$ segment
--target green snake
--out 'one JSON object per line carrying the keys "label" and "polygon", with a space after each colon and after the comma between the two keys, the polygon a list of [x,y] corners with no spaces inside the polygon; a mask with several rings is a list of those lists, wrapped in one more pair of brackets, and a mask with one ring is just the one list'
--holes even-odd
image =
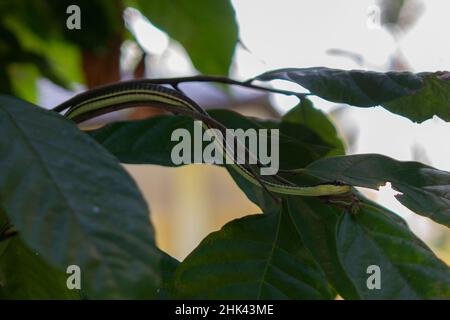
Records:
{"label": "green snake", "polygon": [[[205,120],[203,124],[206,128],[217,128],[218,124],[195,102],[178,90],[173,89],[154,83],[149,80],[133,80],[111,84],[83,92],[57,106],[52,110],[59,112],[66,110],[64,116],[78,123],[112,111],[137,106],[146,106],[159,107],[172,112],[191,116],[198,119]],[[242,164],[235,160],[229,148],[223,145],[222,140],[216,136],[214,140],[223,148],[226,158],[232,159],[231,166],[234,170],[248,181],[273,193],[304,196],[326,196],[344,194],[350,192],[351,186],[338,184],[323,184],[312,186],[296,186],[283,179],[275,182],[258,175],[248,165]]]}

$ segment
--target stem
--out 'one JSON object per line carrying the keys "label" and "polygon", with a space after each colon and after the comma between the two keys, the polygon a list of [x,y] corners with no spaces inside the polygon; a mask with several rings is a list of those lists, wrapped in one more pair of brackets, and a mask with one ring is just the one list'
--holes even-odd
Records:
{"label": "stem", "polygon": [[286,90],[272,88],[256,85],[252,83],[255,79],[250,79],[246,81],[239,81],[222,76],[196,75],[198,76],[193,76],[173,78],[147,79],[143,79],[140,81],[144,82],[156,84],[169,84],[175,86],[181,83],[194,82],[210,82],[219,83],[238,86],[245,87],[261,91],[283,94],[284,95],[296,96],[300,98],[304,98],[306,96],[311,94],[309,93],[302,93]]}
{"label": "stem", "polygon": [[[250,79],[246,81],[239,81],[222,76],[218,76],[199,75],[193,76],[173,78],[145,79],[136,79],[117,82],[121,84],[134,83],[145,83],[159,85],[166,84],[172,86],[176,90],[184,94],[178,84],[190,82],[210,82],[219,83],[244,87],[261,91],[276,93],[285,95],[296,96],[301,100],[312,93],[302,93],[286,90],[272,88],[251,84],[256,79]],[[60,112],[70,107],[67,103],[70,99],[65,102],[55,107],[51,110],[56,112]],[[107,84],[91,89],[96,90],[106,87],[112,84]],[[78,95],[86,94],[89,90],[85,92]]]}

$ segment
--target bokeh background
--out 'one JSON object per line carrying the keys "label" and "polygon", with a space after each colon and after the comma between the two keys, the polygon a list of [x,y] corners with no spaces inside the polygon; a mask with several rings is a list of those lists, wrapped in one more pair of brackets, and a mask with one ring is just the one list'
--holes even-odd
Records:
{"label": "bokeh background", "polygon": [[[275,68],[322,66],[344,69],[360,69],[380,71],[427,71],[450,70],[450,43],[446,32],[450,30],[450,2],[446,0],[245,0],[219,1],[232,11],[218,7],[214,15],[198,9],[206,1],[172,1],[183,5],[169,5],[169,1],[138,1],[100,0],[80,1],[82,28],[77,34],[65,29],[66,7],[78,1],[56,1],[0,0],[0,91],[14,94],[46,108],[51,108],[78,92],[106,83],[132,78],[189,76],[201,73],[228,74],[233,78],[243,80]],[[126,165],[127,170],[133,175],[151,208],[151,218],[156,228],[158,245],[174,257],[182,259],[208,234],[232,219],[260,211],[237,187],[224,169],[206,165],[192,165],[176,168],[141,165]],[[416,160],[450,172],[450,124],[435,117],[419,125],[380,108],[361,109],[333,103],[313,97],[314,105],[329,114],[346,144],[348,153],[379,153],[401,160]],[[181,86],[182,90],[205,108],[226,108],[261,118],[278,118],[297,104],[296,98],[265,93],[234,87],[227,90],[212,84],[189,83]],[[394,198],[395,192],[388,185],[379,191],[363,190],[368,196],[404,217],[412,229],[442,258],[450,264],[450,230],[409,211]],[[216,27],[223,31],[222,37],[208,38],[210,50],[194,50],[188,38],[202,37],[202,33],[196,34],[195,25]],[[218,50],[223,50],[222,42],[234,29],[237,33],[237,45],[231,47],[232,61],[229,69],[209,58]],[[85,125],[93,128],[113,120],[149,117],[161,111],[137,109],[102,117]],[[278,88],[305,91],[301,86],[275,80],[271,85]],[[168,31],[158,27],[170,19],[176,28]],[[182,35],[175,40],[172,35]]]}

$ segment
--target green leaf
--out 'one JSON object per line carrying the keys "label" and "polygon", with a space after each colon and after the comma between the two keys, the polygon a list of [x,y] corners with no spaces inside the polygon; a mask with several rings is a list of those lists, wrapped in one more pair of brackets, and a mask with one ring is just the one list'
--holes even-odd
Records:
{"label": "green leaf", "polygon": [[157,295],[157,299],[169,299],[173,298],[173,283],[175,276],[176,270],[180,264],[180,262],[174,258],[165,253],[160,251],[162,258],[160,262],[160,268],[162,272],[162,287],[158,288]]}
{"label": "green leaf", "polygon": [[360,154],[362,155],[341,156],[321,159],[306,167],[303,173],[326,181],[339,181],[350,185],[377,189],[390,181],[392,188],[402,193],[395,196],[402,204],[419,214],[450,227],[450,173],[416,162],[401,162],[385,156],[374,154]]}
{"label": "green leaf", "polygon": [[0,299],[37,299],[41,300],[54,299],[80,299],[80,294],[78,290],[69,290],[66,285],[67,275],[62,271],[52,267],[36,252],[31,251],[22,241],[18,236],[15,236],[0,242]]}
{"label": "green leaf", "polygon": [[[1,240],[3,230],[4,231],[6,231],[6,228],[9,226],[10,222],[8,218],[4,212],[1,208],[1,205],[0,207],[0,238]],[[0,255],[1,257],[1,253],[0,251]]]}
{"label": "green leaf", "polygon": [[[68,88],[67,82],[60,72],[60,70],[56,70],[52,62],[48,58],[45,50],[35,50],[34,45],[29,48],[23,44],[28,43],[21,38],[29,39],[33,38],[28,36],[32,32],[22,32],[23,28],[16,28],[15,26],[23,27],[18,22],[10,26],[6,27],[0,24],[0,32],[1,38],[0,47],[0,59],[2,60],[4,67],[8,67],[9,71],[10,83],[17,83],[17,78],[20,79],[21,73],[17,74],[17,68],[23,69],[27,67],[28,75],[28,88],[29,93],[24,91],[27,90],[16,85],[11,89],[16,89],[15,93],[22,96],[27,99],[34,98],[36,74],[35,68],[44,76],[56,84],[66,88]],[[10,93],[11,88],[0,88],[0,92],[5,93]],[[41,48],[45,48],[45,44],[41,44]],[[29,41],[34,43],[34,40]]]}
{"label": "green leaf", "polygon": [[[53,74],[49,77],[57,80],[52,80],[57,84],[67,87],[67,82],[83,83],[83,75],[81,51],[79,47],[56,36],[38,36],[33,30],[29,30],[22,22],[14,17],[7,20],[8,25],[14,32],[21,46],[27,51],[36,55],[46,58],[46,62],[42,63],[41,71],[44,75],[49,71],[44,69],[46,64]],[[64,14],[64,18],[66,18],[65,10],[61,10]],[[36,66],[40,65],[38,62]]]}
{"label": "green leaf", "polygon": [[435,115],[446,121],[450,121],[450,77],[448,72],[444,73],[436,72],[437,73],[430,74],[424,77],[424,87],[414,95],[408,95],[401,98],[384,103],[383,107],[397,114],[403,115],[414,121],[419,123],[431,118]]}
{"label": "green leaf", "polygon": [[238,39],[238,29],[234,10],[229,0],[218,0],[214,1],[204,0],[191,1],[187,0],[174,0],[170,1],[160,0],[153,0],[151,1],[141,0],[137,2],[141,11],[145,15],[158,27],[167,32],[170,36],[178,41],[182,44],[189,54],[195,67],[202,73],[224,75],[228,74],[234,52],[235,45]]}
{"label": "green leaf", "polygon": [[292,123],[305,126],[317,133],[325,142],[334,147],[334,149],[331,149],[327,156],[341,155],[345,155],[345,147],[337,132],[335,127],[326,114],[320,110],[315,108],[310,100],[304,98],[299,105],[298,105],[285,114],[282,119],[283,123]]}
{"label": "green leaf", "polygon": [[277,212],[279,208],[279,203],[270,197],[261,187],[254,184],[250,182],[231,167],[226,167],[228,172],[238,186],[250,201],[257,205],[264,213],[273,212]]}
{"label": "green leaf", "polygon": [[[361,209],[357,215],[353,216],[347,213],[341,216],[338,227],[337,236],[337,244],[339,255],[345,269],[353,280],[362,297],[366,299],[450,299],[450,268],[440,260],[406,227],[391,219],[380,209],[364,203]],[[377,265],[380,269],[380,289],[369,289],[367,284],[372,282],[368,279],[372,272],[368,272],[368,266]]]}
{"label": "green leaf", "polygon": [[15,95],[18,96],[27,101],[37,101],[37,87],[36,83],[39,75],[37,68],[31,64],[11,64],[8,69],[11,81]]}
{"label": "green leaf", "polygon": [[136,121],[127,121],[111,123],[99,129],[95,130],[87,131],[87,133],[123,163],[134,164],[153,164],[167,166],[176,166],[171,159],[171,150],[178,142],[171,141],[171,135],[173,131],[179,128],[184,128],[192,132],[193,130],[193,119],[183,116],[156,116],[148,119]]}
{"label": "green leaf", "polygon": [[339,217],[343,214],[343,210],[326,204],[316,198],[288,196],[287,199],[289,214],[304,244],[323,270],[331,284],[342,297],[346,299],[359,299],[361,298],[356,289],[355,285],[344,269],[338,255],[336,239],[336,230]]}
{"label": "green leaf", "polygon": [[1,205],[27,245],[53,265],[65,270],[68,265],[79,265],[82,273],[82,290],[86,290],[88,296],[94,298],[141,298],[154,296],[160,283],[159,254],[154,244],[154,239],[147,206],[133,181],[120,165],[118,161],[88,136],[80,131],[74,124],[58,115],[12,97],[0,96],[0,135],[8,139],[0,139],[0,197]]}
{"label": "green leaf", "polygon": [[371,107],[379,105],[394,113],[407,117],[416,122],[422,122],[436,115],[446,121],[450,121],[450,78],[448,72],[423,73],[414,74],[409,72],[390,72],[384,73],[356,70],[347,71],[322,67],[314,67],[312,68],[293,68],[270,71],[255,78],[257,80],[268,81],[276,79],[280,79],[294,82],[306,88],[313,94],[333,102],[345,103],[360,107]]}
{"label": "green leaf", "polygon": [[0,93],[8,94],[12,94],[13,92],[13,90],[11,80],[9,74],[6,69],[2,69],[4,70],[0,70]]}
{"label": "green leaf", "polygon": [[293,227],[291,219],[285,211],[269,214],[248,216],[233,221],[224,226],[220,231],[212,233],[182,262],[177,270],[174,290],[179,298],[234,299],[332,299],[333,295],[322,272],[303,245],[297,232]]}
{"label": "green leaf", "polygon": [[64,78],[71,83],[85,83],[84,76],[84,72],[82,66],[82,54],[80,48],[75,45],[61,41],[53,41],[46,44],[46,48],[45,53],[49,60],[55,71],[64,76]]}
{"label": "green leaf", "polygon": [[288,121],[261,120],[256,118],[248,118],[238,113],[226,110],[211,110],[210,115],[229,129],[241,129],[245,130],[252,129],[279,129],[279,152],[280,168],[285,169],[298,168],[298,166],[305,166],[315,160],[328,154],[333,152],[334,148],[326,142],[313,130],[302,124]]}
{"label": "green leaf", "polygon": [[[400,217],[362,197],[360,201],[361,210],[356,216],[352,216],[341,209],[334,208],[314,198],[289,197],[288,201],[291,217],[302,238],[303,242],[323,269],[331,283],[341,296],[347,299],[396,299],[419,298],[448,298],[450,286],[449,268],[438,259],[426,245],[411,232],[405,222]],[[371,265],[377,265],[381,267],[382,273],[382,290],[369,290],[366,281],[369,277],[366,269]]]}

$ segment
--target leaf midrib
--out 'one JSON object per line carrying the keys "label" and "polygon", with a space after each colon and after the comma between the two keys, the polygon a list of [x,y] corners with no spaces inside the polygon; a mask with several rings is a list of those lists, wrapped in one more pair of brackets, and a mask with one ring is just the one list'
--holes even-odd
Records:
{"label": "leaf midrib", "polygon": [[273,258],[276,247],[276,243],[277,243],[279,237],[279,233],[281,224],[282,212],[280,212],[276,215],[278,216],[276,230],[272,244],[272,246],[271,250],[267,259],[266,265],[263,272],[260,282],[260,284],[257,295],[257,300],[261,299],[262,289],[264,282],[266,282],[265,279],[271,263],[271,261]]}

